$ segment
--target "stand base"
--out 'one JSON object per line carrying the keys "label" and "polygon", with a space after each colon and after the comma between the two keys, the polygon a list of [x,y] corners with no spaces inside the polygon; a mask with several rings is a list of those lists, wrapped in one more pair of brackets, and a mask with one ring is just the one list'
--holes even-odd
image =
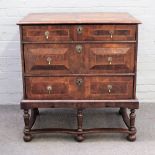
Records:
{"label": "stand base", "polygon": [[[51,102],[46,100],[41,102],[41,100],[35,101],[37,100],[23,100],[21,103],[21,108],[24,109],[24,115],[25,129],[24,136],[23,138],[25,142],[28,142],[32,140],[32,135],[34,134],[47,133],[59,133],[72,134],[78,142],[82,142],[85,138],[85,134],[104,133],[124,133],[128,134],[127,139],[132,142],[136,140],[136,136],[135,119],[136,115],[135,114],[135,109],[138,109],[139,104],[137,100],[121,100],[111,101],[113,100],[103,102],[99,101],[97,103],[93,104],[91,103],[96,101],[92,101],[88,100],[84,102],[84,100],[78,102],[81,102],[81,104],[76,101],[73,102],[75,103],[69,102],[68,107],[66,102],[64,105],[64,99],[60,104],[56,101]],[[39,112],[38,108],[55,108],[59,105],[57,108],[65,108],[62,106],[66,106],[66,108],[76,108],[77,110],[77,129],[72,129],[56,128],[52,128],[32,129],[32,128],[36,120],[36,118],[39,114]],[[109,107],[116,108],[120,108],[119,113],[122,117],[125,124],[126,124],[127,128],[99,128],[83,129],[82,123],[83,123],[83,112],[84,107],[87,108],[104,108]],[[127,109],[130,109],[130,113],[128,116]],[[31,112],[29,115],[29,110],[31,110]],[[41,104],[44,103],[46,104]]]}

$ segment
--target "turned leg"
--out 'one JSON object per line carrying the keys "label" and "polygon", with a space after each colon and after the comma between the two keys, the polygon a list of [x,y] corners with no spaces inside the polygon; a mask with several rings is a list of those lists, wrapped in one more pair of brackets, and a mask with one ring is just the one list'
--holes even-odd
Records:
{"label": "turned leg", "polygon": [[39,116],[39,112],[38,108],[33,108],[35,109],[31,109],[31,115],[29,119],[29,128],[31,129],[33,126],[36,120],[37,116],[38,114]]}
{"label": "turned leg", "polygon": [[129,130],[130,132],[127,138],[129,141],[135,141],[136,139],[136,134],[135,121],[136,116],[135,111],[135,109],[131,109],[130,112],[131,110],[130,115],[130,125]]}
{"label": "turned leg", "polygon": [[77,129],[78,133],[75,138],[76,138],[77,141],[80,142],[84,140],[84,137],[82,133],[79,133],[83,131],[82,127],[83,121],[83,116],[82,109],[78,109],[77,112],[77,122],[78,128]]}
{"label": "turned leg", "polygon": [[24,119],[25,126],[24,129],[24,137],[23,138],[25,142],[28,142],[32,140],[32,137],[30,131],[30,117],[29,112],[26,108],[24,111],[24,117],[23,115]]}
{"label": "turned leg", "polygon": [[122,114],[122,110],[125,108],[120,108],[119,111],[120,116]]}
{"label": "turned leg", "polygon": [[38,108],[34,108],[34,111],[36,115],[39,115],[39,111]]}

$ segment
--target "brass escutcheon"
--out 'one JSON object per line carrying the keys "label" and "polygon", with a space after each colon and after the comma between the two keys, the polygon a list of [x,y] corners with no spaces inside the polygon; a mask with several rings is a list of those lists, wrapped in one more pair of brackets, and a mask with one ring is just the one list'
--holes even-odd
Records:
{"label": "brass escutcheon", "polygon": [[111,93],[112,87],[112,85],[107,85],[108,91],[110,93]]}
{"label": "brass escutcheon", "polygon": [[83,79],[79,78],[77,80],[76,78],[76,83],[79,87],[80,86],[83,84]]}
{"label": "brass escutcheon", "polygon": [[45,33],[44,33],[47,40],[48,40],[49,36],[49,31],[45,31]]}
{"label": "brass escutcheon", "polygon": [[51,64],[52,58],[51,57],[47,57],[47,59],[46,59],[49,65]]}
{"label": "brass escutcheon", "polygon": [[112,64],[112,57],[108,57],[108,60],[109,64]]}
{"label": "brass escutcheon", "polygon": [[51,94],[52,88],[51,84],[50,86],[49,84],[46,88],[48,92],[48,94]]}
{"label": "brass escutcheon", "polygon": [[77,53],[81,53],[82,51],[82,45],[76,45],[76,51]]}
{"label": "brass escutcheon", "polygon": [[112,30],[110,31],[109,32],[111,40],[113,37],[114,31]]}
{"label": "brass escutcheon", "polygon": [[80,34],[82,33],[83,29],[83,27],[82,26],[78,26],[77,29],[77,33]]}

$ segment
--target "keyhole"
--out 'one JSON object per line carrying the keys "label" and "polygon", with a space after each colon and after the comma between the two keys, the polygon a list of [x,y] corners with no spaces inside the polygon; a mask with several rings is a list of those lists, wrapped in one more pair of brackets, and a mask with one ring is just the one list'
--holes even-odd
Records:
{"label": "keyhole", "polygon": [[78,34],[81,34],[82,32],[82,26],[78,26],[77,30]]}
{"label": "keyhole", "polygon": [[83,81],[82,79],[77,79],[76,82],[77,85],[80,86],[82,85]]}

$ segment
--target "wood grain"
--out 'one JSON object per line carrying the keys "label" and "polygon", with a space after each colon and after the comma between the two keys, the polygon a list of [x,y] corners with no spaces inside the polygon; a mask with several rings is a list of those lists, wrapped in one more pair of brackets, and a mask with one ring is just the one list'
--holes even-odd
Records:
{"label": "wood grain", "polygon": [[[135,50],[134,52],[135,45],[133,44],[122,44],[109,43],[105,44],[51,44],[25,44],[24,46],[25,68],[25,72],[28,74],[35,75],[39,75],[41,76],[46,75],[71,74],[92,74],[115,73],[133,73],[134,71],[134,62]],[[76,49],[79,45],[83,48],[79,54],[76,50]],[[49,65],[48,58],[50,59],[50,63]],[[109,58],[111,59],[109,62]]]}
{"label": "wood grain", "polygon": [[80,24],[84,23],[88,24],[91,23],[95,24],[98,23],[104,24],[108,23],[114,24],[114,23],[118,24],[119,23],[123,24],[124,23],[134,24],[138,24],[141,22],[129,14],[127,13],[120,13],[116,12],[112,13],[99,12],[97,13],[32,13],[25,17],[20,21],[16,24],[22,25],[20,24],[66,24],[64,23],[71,24]]}
{"label": "wood grain", "polygon": [[[31,134],[42,133],[50,133],[55,132],[73,134],[79,142],[80,141],[84,140],[84,134],[105,132],[112,133],[128,133],[128,140],[132,141],[136,140],[135,114],[135,109],[139,109],[139,103],[136,97],[137,54],[138,40],[138,27],[139,21],[127,13],[38,13],[36,14],[30,14],[16,24],[20,25],[21,52],[22,60],[23,90],[24,96],[21,102],[21,107],[24,111],[24,119],[25,123],[24,132],[24,141],[31,141],[32,137]],[[32,129],[32,125],[34,124],[37,115],[33,113],[29,114],[29,110],[32,111],[39,108],[73,108],[77,109],[77,129],[50,128],[36,129]],[[124,109],[120,111],[127,128],[98,128],[84,129],[82,125],[84,117],[83,110],[87,108],[110,108],[108,107]],[[129,116],[126,109],[132,109]]]}
{"label": "wood grain", "polygon": [[[57,99],[89,99],[93,100],[114,99],[132,99],[133,97],[133,78],[131,77],[56,77],[58,78],[52,77],[32,77],[30,78],[26,78],[26,91],[28,99],[52,99],[50,100]],[[53,87],[50,93],[49,92],[47,88],[49,86]],[[82,80],[81,84],[76,83],[78,79]],[[110,93],[109,91],[108,85],[111,85]]]}

